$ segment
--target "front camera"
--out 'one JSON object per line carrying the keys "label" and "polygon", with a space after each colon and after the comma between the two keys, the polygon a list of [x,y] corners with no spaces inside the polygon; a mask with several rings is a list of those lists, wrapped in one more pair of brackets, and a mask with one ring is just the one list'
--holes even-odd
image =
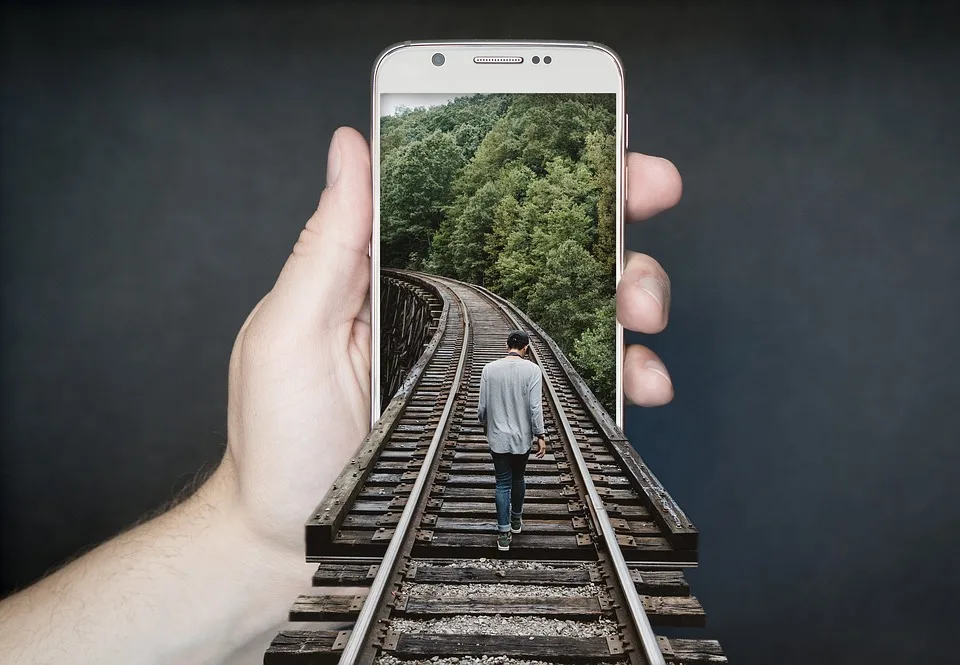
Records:
{"label": "front camera", "polygon": [[443,65],[445,61],[445,56],[441,53],[434,53],[431,60],[434,65],[439,67]]}
{"label": "front camera", "polygon": [[544,64],[550,64],[552,60],[553,59],[549,56],[544,56],[543,60]]}
{"label": "front camera", "polygon": [[538,56],[533,56],[532,59],[533,64],[538,64],[540,61],[540,57]]}

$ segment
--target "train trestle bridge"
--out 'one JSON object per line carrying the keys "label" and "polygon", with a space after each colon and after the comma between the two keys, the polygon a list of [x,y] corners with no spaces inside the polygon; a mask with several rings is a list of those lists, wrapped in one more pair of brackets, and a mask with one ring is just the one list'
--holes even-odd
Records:
{"label": "train trestle bridge", "polygon": [[[556,344],[521,310],[486,289],[452,279],[408,271],[384,270],[381,283],[383,359],[389,362],[383,415],[306,524],[306,559],[319,565],[312,580],[316,592],[291,600],[290,621],[305,622],[302,629],[280,631],[263,657],[265,665],[416,663],[471,665],[475,663],[599,664],[727,663],[719,642],[677,628],[700,628],[706,619],[703,608],[691,592],[682,572],[697,563],[698,531],[645,464]],[[523,530],[514,536],[508,553],[496,548],[493,466],[477,413],[480,373],[485,364],[504,355],[507,331],[520,328],[530,333],[532,358],[544,371],[543,409],[549,447],[543,459],[529,458]]]}

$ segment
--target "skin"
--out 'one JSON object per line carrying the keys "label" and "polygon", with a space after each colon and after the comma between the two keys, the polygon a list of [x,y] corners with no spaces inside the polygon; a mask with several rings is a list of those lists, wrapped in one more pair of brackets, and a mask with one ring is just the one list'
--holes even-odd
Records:
{"label": "skin", "polygon": [[[315,565],[303,562],[303,524],[367,434],[370,372],[369,273],[368,244],[371,238],[372,206],[370,151],[361,134],[343,127],[335,133],[328,156],[328,181],[317,210],[304,227],[272,290],[254,308],[238,334],[229,364],[228,444],[220,465],[193,495],[166,513],[126,531],[0,604],[0,663],[123,663],[127,665],[162,663],[261,663],[263,651],[283,624],[293,598],[307,590]],[[618,317],[626,328],[654,334],[667,324],[670,282],[660,265],[647,255],[629,252],[617,293]],[[628,211],[631,222],[644,219],[676,204],[681,194],[681,178],[672,164],[663,159],[630,153]],[[667,371],[651,349],[634,345],[626,351],[624,372],[626,397],[635,404],[651,406],[667,403],[674,393]]]}

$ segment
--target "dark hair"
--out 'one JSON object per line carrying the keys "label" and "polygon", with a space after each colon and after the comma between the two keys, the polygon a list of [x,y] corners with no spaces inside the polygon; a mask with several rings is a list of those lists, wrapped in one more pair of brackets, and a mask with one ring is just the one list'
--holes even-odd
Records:
{"label": "dark hair", "polygon": [[514,349],[518,350],[526,347],[529,343],[529,338],[527,334],[521,330],[517,330],[510,333],[507,340],[507,345],[509,349]]}

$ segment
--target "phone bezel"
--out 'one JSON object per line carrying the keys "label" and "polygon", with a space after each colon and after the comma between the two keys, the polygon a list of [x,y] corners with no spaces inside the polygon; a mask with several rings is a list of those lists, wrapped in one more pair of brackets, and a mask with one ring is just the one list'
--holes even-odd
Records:
{"label": "phone bezel", "polygon": [[[376,60],[372,74],[372,112],[371,151],[373,182],[373,235],[371,245],[371,428],[380,417],[380,310],[379,306],[380,142],[379,138],[381,95],[389,93],[425,94],[434,93],[492,93],[497,92],[612,93],[616,95],[616,207],[615,216],[616,238],[616,281],[618,285],[622,275],[624,252],[624,221],[626,197],[626,135],[625,86],[622,62],[614,51],[604,45],[591,42],[538,40],[508,41],[469,40],[463,41],[435,40],[397,43],[385,49]],[[616,320],[616,411],[614,418],[618,427],[623,428],[623,363],[624,349],[622,324]],[[472,59],[478,56],[521,56],[522,64],[475,64]],[[533,55],[551,55],[552,63],[534,65],[530,60]],[[444,53],[445,61],[441,67],[431,63],[433,52]]]}

